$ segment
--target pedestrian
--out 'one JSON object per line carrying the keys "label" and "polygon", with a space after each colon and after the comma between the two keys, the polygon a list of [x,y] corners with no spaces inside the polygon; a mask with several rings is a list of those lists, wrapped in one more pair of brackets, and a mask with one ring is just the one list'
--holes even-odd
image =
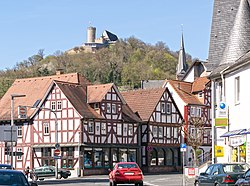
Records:
{"label": "pedestrian", "polygon": [[28,178],[30,171],[30,169],[28,165],[27,167],[24,171],[27,178]]}

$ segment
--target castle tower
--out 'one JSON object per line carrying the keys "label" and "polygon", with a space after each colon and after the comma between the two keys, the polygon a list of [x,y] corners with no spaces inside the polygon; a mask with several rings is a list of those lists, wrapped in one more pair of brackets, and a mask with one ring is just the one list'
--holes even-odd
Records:
{"label": "castle tower", "polygon": [[186,56],[185,52],[184,43],[183,33],[182,32],[181,43],[180,49],[179,51],[179,55],[178,62],[176,70],[176,79],[178,80],[182,80],[182,79],[184,76],[188,68],[188,66],[186,62]]}
{"label": "castle tower", "polygon": [[96,28],[91,26],[87,28],[87,43],[95,43],[96,35]]}

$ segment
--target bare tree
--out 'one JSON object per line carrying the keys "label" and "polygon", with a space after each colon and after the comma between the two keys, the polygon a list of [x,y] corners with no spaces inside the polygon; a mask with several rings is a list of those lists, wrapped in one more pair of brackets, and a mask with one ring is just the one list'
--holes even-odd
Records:
{"label": "bare tree", "polygon": [[198,164],[198,160],[197,156],[198,156],[199,147],[203,145],[204,141],[205,127],[205,121],[204,117],[192,117],[190,116],[189,118],[188,125],[184,124],[182,128],[183,134],[184,132],[184,137],[186,140],[187,145],[192,147],[194,152],[194,166],[197,166]]}

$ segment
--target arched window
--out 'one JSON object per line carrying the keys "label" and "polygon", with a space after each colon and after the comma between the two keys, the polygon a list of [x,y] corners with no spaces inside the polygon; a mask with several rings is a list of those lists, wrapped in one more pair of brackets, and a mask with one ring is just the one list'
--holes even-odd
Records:
{"label": "arched window", "polygon": [[158,152],[158,165],[165,165],[165,153],[163,149],[160,149]]}
{"label": "arched window", "polygon": [[179,151],[177,149],[173,149],[173,153],[174,157],[173,155],[174,159],[173,157],[174,162],[173,160],[173,165],[177,166],[178,164],[179,166],[179,159],[180,161],[179,155]]}
{"label": "arched window", "polygon": [[157,165],[157,153],[156,149],[153,149],[150,153],[150,165],[153,166]]}
{"label": "arched window", "polygon": [[172,149],[168,148],[166,151],[166,165],[173,165],[173,153]]}

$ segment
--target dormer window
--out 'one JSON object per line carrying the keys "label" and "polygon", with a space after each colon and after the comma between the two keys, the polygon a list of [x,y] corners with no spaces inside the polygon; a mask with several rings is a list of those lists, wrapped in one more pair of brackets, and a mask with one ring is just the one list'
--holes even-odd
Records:
{"label": "dormer window", "polygon": [[98,103],[94,103],[94,109],[99,109],[99,104]]}
{"label": "dormer window", "polygon": [[161,105],[161,111],[162,113],[166,113],[166,107],[165,102],[162,102]]}
{"label": "dormer window", "polygon": [[199,98],[202,98],[203,97],[203,93],[201,92],[199,92],[198,95]]}
{"label": "dormer window", "polygon": [[57,103],[57,110],[62,110],[62,103],[63,102],[59,101]]}

